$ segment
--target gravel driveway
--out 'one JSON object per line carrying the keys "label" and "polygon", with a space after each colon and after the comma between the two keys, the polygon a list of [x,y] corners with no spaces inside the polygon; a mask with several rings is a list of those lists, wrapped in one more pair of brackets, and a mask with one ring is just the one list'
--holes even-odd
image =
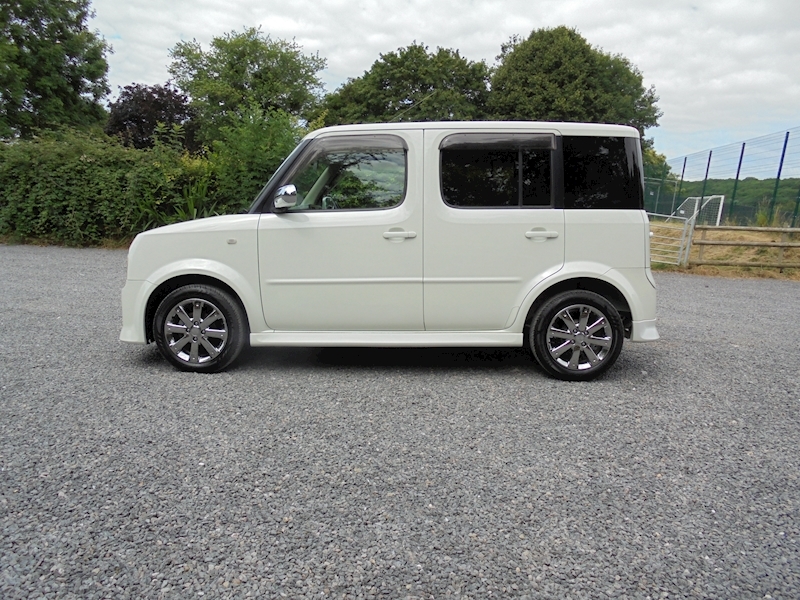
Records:
{"label": "gravel driveway", "polygon": [[555,598],[800,598],[800,286],[797,282],[723,279],[659,274],[659,343],[626,346],[615,368],[605,378],[589,384],[558,382],[545,377],[522,350],[250,349],[233,370],[213,376],[177,373],[160,358],[155,348],[120,344],[120,291],[125,279],[125,252],[0,245],[0,598],[374,597],[399,598],[486,597]]}

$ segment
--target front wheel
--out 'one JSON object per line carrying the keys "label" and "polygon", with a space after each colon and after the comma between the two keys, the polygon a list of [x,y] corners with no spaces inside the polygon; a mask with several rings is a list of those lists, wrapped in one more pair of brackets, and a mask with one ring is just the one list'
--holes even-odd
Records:
{"label": "front wheel", "polygon": [[528,342],[536,360],[547,373],[559,379],[571,381],[583,381],[593,379],[608,370],[617,359],[623,345],[624,331],[622,320],[616,308],[602,296],[589,291],[575,290],[562,293],[545,302],[532,318],[528,334]]}
{"label": "front wheel", "polygon": [[153,324],[153,334],[160,352],[168,361],[181,370],[199,372],[217,372],[229,366],[237,357],[246,343],[247,329],[245,316],[238,302],[228,293],[215,287],[204,285],[187,285],[176,289],[166,296],[157,308]]}

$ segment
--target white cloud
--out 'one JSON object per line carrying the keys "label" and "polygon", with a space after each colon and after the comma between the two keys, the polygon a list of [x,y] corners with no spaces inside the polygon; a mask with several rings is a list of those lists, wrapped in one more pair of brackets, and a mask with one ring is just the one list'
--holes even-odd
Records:
{"label": "white cloud", "polygon": [[359,77],[382,54],[418,41],[430,47],[458,48],[463,56],[493,64],[501,44],[515,34],[527,36],[532,29],[562,25],[576,27],[590,43],[608,52],[625,56],[642,71],[646,85],[655,84],[663,114],[660,127],[651,131],[659,151],[674,156],[800,125],[800,4],[795,0],[720,0],[656,2],[651,0],[471,0],[400,0],[390,3],[373,0],[297,0],[291,3],[268,0],[244,0],[227,4],[205,0],[175,0],[168,2],[152,0],[93,0],[97,18],[91,23],[113,44],[115,53],[109,57],[112,89],[135,82],[148,84],[163,83],[168,77],[169,51],[178,41],[196,39],[206,47],[213,37],[254,25],[276,38],[294,39],[308,52],[317,52],[329,62],[322,76],[330,92],[349,77]]}

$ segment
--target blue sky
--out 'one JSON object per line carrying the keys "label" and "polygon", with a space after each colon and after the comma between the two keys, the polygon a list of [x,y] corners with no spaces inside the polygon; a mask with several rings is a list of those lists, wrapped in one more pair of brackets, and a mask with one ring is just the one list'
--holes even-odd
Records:
{"label": "blue sky", "polygon": [[642,71],[646,85],[655,85],[663,114],[659,127],[647,132],[655,139],[656,149],[670,158],[800,126],[800,2],[796,0],[710,0],[657,2],[649,0],[397,0],[390,2],[375,0],[240,0],[234,4],[209,0],[92,0],[96,16],[89,26],[99,31],[111,44],[115,52],[109,56],[112,97],[116,97],[118,85],[163,83],[168,77],[169,51],[178,41],[196,39],[205,46],[215,36],[255,25],[274,37],[296,40],[308,54],[317,52],[329,62],[321,77],[330,92],[348,78],[361,75],[381,54],[418,41],[430,47],[458,48],[464,57],[493,64],[501,44],[515,34],[526,36],[534,29],[562,25],[576,28],[592,44],[610,53],[624,55]]}

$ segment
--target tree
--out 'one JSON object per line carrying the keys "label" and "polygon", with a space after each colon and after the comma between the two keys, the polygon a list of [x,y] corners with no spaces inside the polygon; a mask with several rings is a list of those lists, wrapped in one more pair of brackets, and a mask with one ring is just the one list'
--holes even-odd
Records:
{"label": "tree", "polygon": [[169,83],[162,85],[147,86],[140,84],[132,84],[122,89],[117,100],[109,105],[109,117],[105,128],[106,134],[119,136],[124,145],[129,145],[139,149],[152,147],[154,143],[154,134],[159,123],[167,126],[180,125],[187,131],[187,142],[190,147],[192,128],[190,121],[192,114],[187,97],[176,89]]}
{"label": "tree", "polygon": [[656,105],[658,97],[653,86],[645,89],[641,72],[625,58],[619,55],[611,55],[591,46],[575,29],[562,26],[552,29],[541,29],[533,31],[526,41],[515,37],[502,46],[498,59],[500,63],[492,78],[489,105],[495,117],[500,119],[616,123],[634,126],[643,134],[646,128],[657,126],[661,112]]}
{"label": "tree", "polygon": [[247,208],[258,192],[281,163],[291,152],[305,132],[285,110],[265,111],[256,105],[252,105],[237,115],[231,124],[220,128],[219,139],[215,140],[208,156],[216,176],[220,208],[229,212],[237,212]]}
{"label": "tree", "polygon": [[233,123],[254,105],[265,111],[281,110],[298,117],[304,117],[319,101],[323,87],[317,73],[325,67],[326,61],[317,55],[304,55],[299,44],[265,36],[258,28],[248,28],[241,33],[231,32],[212,40],[210,49],[207,53],[196,40],[178,43],[170,52],[173,61],[169,69],[178,87],[190,97],[192,107],[197,110],[204,141],[209,142],[218,138],[220,128]]}
{"label": "tree", "polygon": [[671,169],[664,154],[659,153],[655,150],[651,139],[647,139],[642,142],[643,162],[645,177],[662,179],[672,174]]}
{"label": "tree", "polygon": [[87,29],[86,22],[92,16],[89,0],[3,0],[0,4],[0,137],[6,138],[16,136],[28,137],[38,129],[54,128],[62,125],[83,126],[99,123],[106,116],[100,101],[109,91],[106,78],[108,66],[104,55],[111,49],[102,38]]}
{"label": "tree", "polygon": [[350,79],[324,102],[326,124],[397,121],[466,120],[485,118],[488,92],[489,69],[484,62],[471,62],[461,56],[457,50],[438,48],[436,52],[431,52],[422,44],[413,43],[408,47],[384,54],[361,77]]}

